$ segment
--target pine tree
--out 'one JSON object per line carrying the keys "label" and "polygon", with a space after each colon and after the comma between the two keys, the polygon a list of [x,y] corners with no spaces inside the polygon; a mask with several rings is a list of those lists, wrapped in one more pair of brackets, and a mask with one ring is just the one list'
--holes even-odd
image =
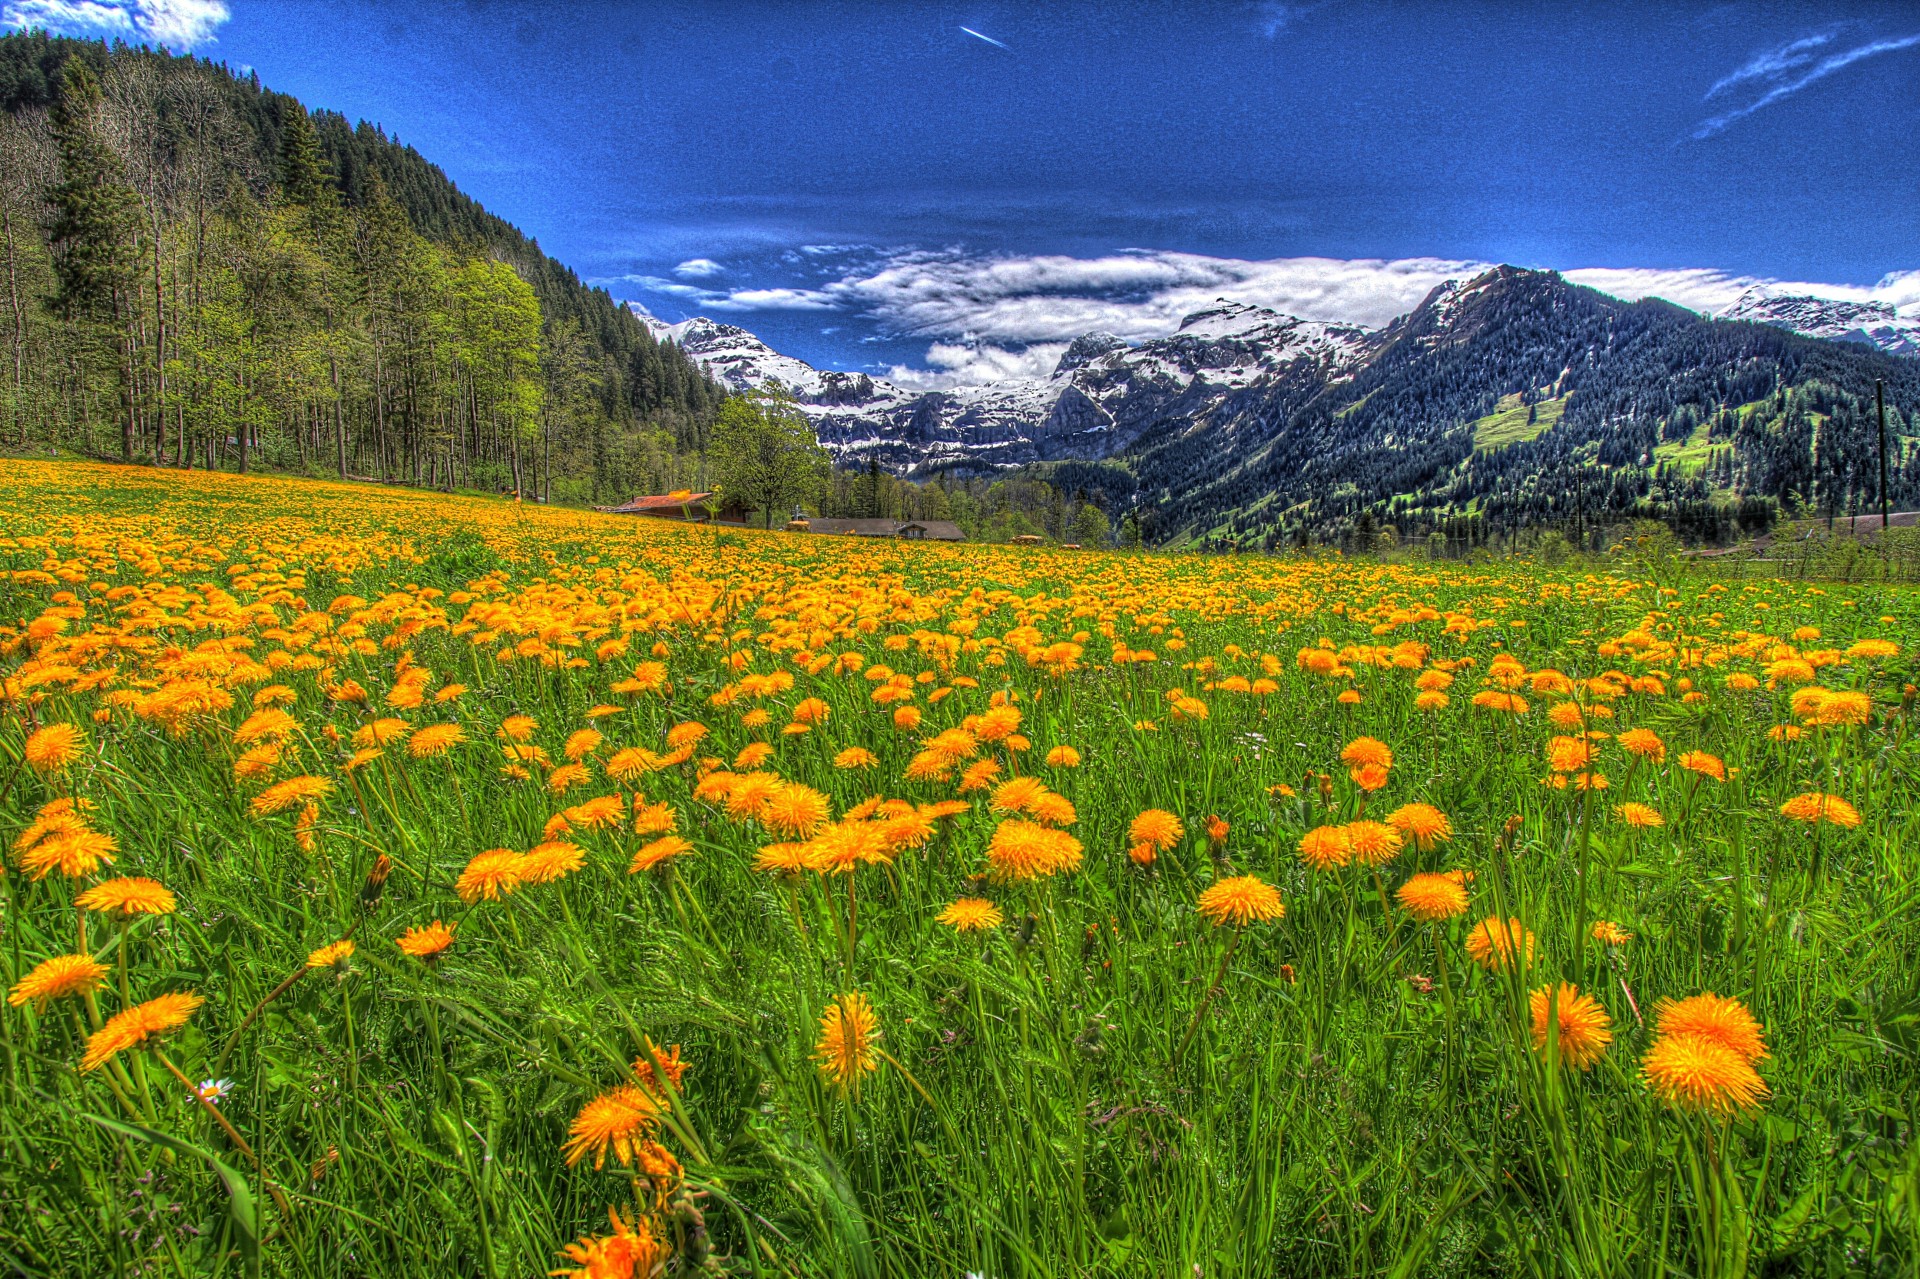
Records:
{"label": "pine tree", "polygon": [[65,319],[101,335],[110,334],[118,357],[122,415],[122,457],[131,461],[135,431],[131,336],[125,325],[136,268],[135,239],[138,197],[128,183],[123,163],[100,134],[97,121],[101,99],[100,85],[83,58],[67,60],[50,120],[60,161],[60,179],[48,193],[54,214],[48,231],[57,286],[50,305]]}
{"label": "pine tree", "polygon": [[318,136],[303,106],[289,99],[286,105],[278,155],[277,179],[287,201],[306,208],[332,201],[335,194],[320,148]]}

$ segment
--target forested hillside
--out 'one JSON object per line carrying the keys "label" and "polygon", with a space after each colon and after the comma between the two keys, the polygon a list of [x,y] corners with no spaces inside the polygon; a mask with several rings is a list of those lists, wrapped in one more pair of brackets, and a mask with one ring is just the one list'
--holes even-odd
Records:
{"label": "forested hillside", "polygon": [[1891,501],[1897,509],[1920,504],[1920,362],[1857,345],[1802,337],[1765,325],[1711,320],[1655,299],[1629,304],[1547,273],[1503,267],[1461,287],[1442,288],[1376,338],[1377,348],[1353,377],[1320,388],[1278,384],[1251,387],[1189,430],[1157,435],[1124,460],[1142,483],[1147,536],[1271,547],[1289,541],[1352,540],[1354,534],[1475,541],[1508,529],[1552,525],[1582,536],[1636,515],[1665,519],[1684,534],[1711,539],[1763,526],[1776,515],[1877,510],[1879,487],[1875,382],[1885,381]]}
{"label": "forested hillside", "polygon": [[316,111],[202,59],[27,33],[0,37],[0,253],[6,293],[0,317],[8,343],[0,422],[7,443],[185,465],[277,468],[595,500],[699,482],[704,435],[724,394],[694,362],[459,190],[433,164],[370,124]]}

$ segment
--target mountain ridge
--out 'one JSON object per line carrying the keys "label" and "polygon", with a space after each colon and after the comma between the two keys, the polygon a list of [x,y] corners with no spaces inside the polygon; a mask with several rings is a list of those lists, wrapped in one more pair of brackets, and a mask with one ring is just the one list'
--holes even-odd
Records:
{"label": "mountain ridge", "polygon": [[[1839,441],[1863,421],[1878,377],[1909,407],[1920,397],[1920,362],[1842,336],[1883,312],[1836,311],[1754,297],[1731,319],[1706,316],[1653,297],[1630,303],[1549,273],[1504,266],[1435,287],[1413,310],[1380,329],[1316,323],[1225,298],[1188,316],[1173,334],[1132,345],[1099,333],[1076,340],[1048,376],[919,393],[864,374],[827,374],[773,351],[744,329],[696,320],[659,328],[724,383],[744,391],[804,369],[790,384],[824,444],[845,462],[869,458],[903,475],[986,474],[1051,463],[1122,463],[1137,482],[1133,511],[1162,540],[1220,533],[1328,536],[1359,518],[1399,511],[1423,525],[1454,518],[1580,518],[1585,511],[1625,510],[1656,495],[1703,504],[1752,492],[1787,506],[1844,491],[1852,502],[1873,485],[1853,440],[1838,473]],[[1895,485],[1914,485],[1917,471],[1896,409]],[[1793,333],[1791,323],[1841,326],[1829,337]]]}

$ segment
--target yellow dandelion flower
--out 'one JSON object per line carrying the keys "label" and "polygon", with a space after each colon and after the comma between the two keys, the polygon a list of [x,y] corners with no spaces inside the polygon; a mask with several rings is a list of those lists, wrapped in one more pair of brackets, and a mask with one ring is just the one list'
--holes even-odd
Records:
{"label": "yellow dandelion flower", "polygon": [[86,954],[71,954],[52,957],[39,963],[9,990],[7,1003],[16,1007],[32,1002],[37,1011],[43,1012],[53,1000],[90,994],[104,986],[109,969]]}
{"label": "yellow dandelion flower", "polygon": [[1750,1062],[1718,1040],[1690,1034],[1668,1034],[1658,1037],[1641,1060],[1641,1075],[1651,1091],[1669,1106],[1720,1116],[1759,1108],[1769,1092]]}
{"label": "yellow dandelion flower", "polygon": [[90,1036],[81,1067],[83,1071],[94,1071],[120,1052],[143,1046],[149,1041],[186,1024],[205,999],[191,992],[176,992],[162,995],[117,1013]]}
{"label": "yellow dandelion flower", "polygon": [[1662,1000],[1655,1007],[1657,1030],[1662,1035],[1693,1035],[1718,1042],[1751,1063],[1768,1057],[1762,1027],[1740,1000],[1705,992],[1682,1000]]}
{"label": "yellow dandelion flower", "polygon": [[1221,879],[1202,892],[1197,899],[1196,908],[1217,926],[1229,923],[1239,926],[1256,921],[1263,922],[1280,918],[1285,914],[1284,904],[1278,891],[1258,878],[1250,875]]}
{"label": "yellow dandelion flower", "polygon": [[660,1104],[642,1088],[634,1085],[621,1085],[588,1101],[571,1121],[568,1139],[562,1145],[561,1150],[570,1168],[591,1153],[596,1171],[602,1168],[610,1150],[623,1165],[631,1165],[638,1145],[655,1131],[661,1111]]}
{"label": "yellow dandelion flower", "polygon": [[471,904],[480,900],[497,900],[515,890],[522,881],[520,854],[509,849],[493,849],[479,854],[470,860],[455,885],[456,893],[462,901]]}
{"label": "yellow dandelion flower", "polygon": [[330,968],[342,971],[355,952],[355,943],[350,939],[343,939],[328,944],[311,952],[306,962],[307,968],[315,970]]}
{"label": "yellow dandelion flower", "polygon": [[112,914],[124,920],[142,914],[168,914],[176,908],[175,896],[154,879],[138,877],[121,877],[101,882],[79,895],[75,903],[83,909]]}
{"label": "yellow dandelion flower", "polygon": [[1504,921],[1489,917],[1476,925],[1467,936],[1466,949],[1472,961],[1491,971],[1502,971],[1513,963],[1517,953],[1523,964],[1531,961],[1536,940],[1517,918]]}
{"label": "yellow dandelion flower", "polygon": [[455,926],[447,925],[437,919],[428,925],[408,928],[396,941],[396,946],[404,953],[429,965],[438,961],[453,944]]}
{"label": "yellow dandelion flower", "polygon": [[1403,846],[1400,831],[1385,823],[1364,819],[1348,823],[1345,828],[1348,846],[1354,859],[1368,866],[1381,866],[1398,856]]}
{"label": "yellow dandelion flower", "polygon": [[1134,844],[1148,844],[1163,852],[1169,851],[1185,837],[1184,825],[1174,813],[1159,809],[1148,809],[1137,815],[1131,822],[1128,829],[1128,840]]}
{"label": "yellow dandelion flower", "polygon": [[1468,909],[1468,896],[1463,885],[1444,875],[1429,873],[1420,873],[1412,876],[1396,891],[1396,896],[1404,908],[1415,918],[1425,922],[1439,922],[1461,915]]}
{"label": "yellow dandelion flower", "polygon": [[999,908],[990,901],[982,898],[961,898],[948,905],[936,918],[938,922],[949,926],[960,932],[989,930],[999,926],[1003,921],[1003,915]]}
{"label": "yellow dandelion flower", "polygon": [[1321,826],[1304,833],[1299,842],[1299,853],[1302,862],[1312,869],[1322,871],[1346,866],[1352,860],[1353,852],[1346,828],[1337,826]]}
{"label": "yellow dandelion flower", "polygon": [[1450,841],[1453,831],[1450,820],[1436,807],[1423,803],[1411,803],[1394,810],[1387,818],[1388,824],[1412,841],[1418,850],[1427,851]]}
{"label": "yellow dandelion flower", "polygon": [[299,776],[284,780],[267,788],[251,801],[251,813],[257,817],[280,813],[310,801],[318,800],[331,792],[333,785],[327,778],[314,776]]}
{"label": "yellow dandelion flower", "polygon": [[679,835],[667,834],[650,842],[637,850],[629,866],[629,874],[639,874],[663,865],[675,858],[686,855],[694,851],[692,843]]}
{"label": "yellow dandelion flower", "polygon": [[64,770],[78,758],[85,739],[78,727],[64,722],[56,722],[40,728],[27,737],[24,747],[24,759],[27,765],[39,772],[50,773]]}
{"label": "yellow dandelion flower", "polygon": [[854,991],[839,995],[822,1015],[820,1035],[815,1048],[815,1056],[824,1079],[842,1092],[857,1091],[861,1079],[879,1067],[877,1043],[881,1036],[878,1019],[864,994]]}
{"label": "yellow dandelion flower", "polygon": [[1561,1063],[1579,1070],[1589,1069],[1603,1056],[1612,1039],[1610,1015],[1591,995],[1583,994],[1571,983],[1561,983],[1556,993],[1543,986],[1530,994],[1531,1036],[1535,1051],[1546,1052],[1549,1040],[1549,1001],[1553,1006],[1552,1016],[1557,1022],[1557,1049]]}
{"label": "yellow dandelion flower", "polygon": [[1626,802],[1616,806],[1614,810],[1616,815],[1625,825],[1637,828],[1652,828],[1664,826],[1665,822],[1664,816],[1657,810],[1647,805],[1635,802]]}
{"label": "yellow dandelion flower", "polygon": [[1838,796],[1809,791],[1793,797],[1780,806],[1779,813],[1793,820],[1811,824],[1825,822],[1844,828],[1858,827],[1862,820],[1858,811],[1846,800]]}

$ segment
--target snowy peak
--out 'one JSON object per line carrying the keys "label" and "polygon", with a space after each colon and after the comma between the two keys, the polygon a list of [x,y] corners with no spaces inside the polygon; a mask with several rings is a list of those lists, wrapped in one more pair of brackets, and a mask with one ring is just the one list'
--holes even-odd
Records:
{"label": "snowy peak", "polygon": [[1920,315],[1903,315],[1891,304],[1869,301],[1860,302],[1807,296],[1777,295],[1758,285],[1747,290],[1733,305],[1720,312],[1716,318],[1764,323],[1807,336],[1866,344],[1895,355],[1920,355]]}
{"label": "snowy peak", "polygon": [[765,389],[776,381],[799,399],[827,393],[827,381],[811,364],[775,351],[755,335],[744,328],[699,317],[667,325],[637,304],[628,304],[658,341],[672,340],[704,366],[714,379],[735,392]]}

